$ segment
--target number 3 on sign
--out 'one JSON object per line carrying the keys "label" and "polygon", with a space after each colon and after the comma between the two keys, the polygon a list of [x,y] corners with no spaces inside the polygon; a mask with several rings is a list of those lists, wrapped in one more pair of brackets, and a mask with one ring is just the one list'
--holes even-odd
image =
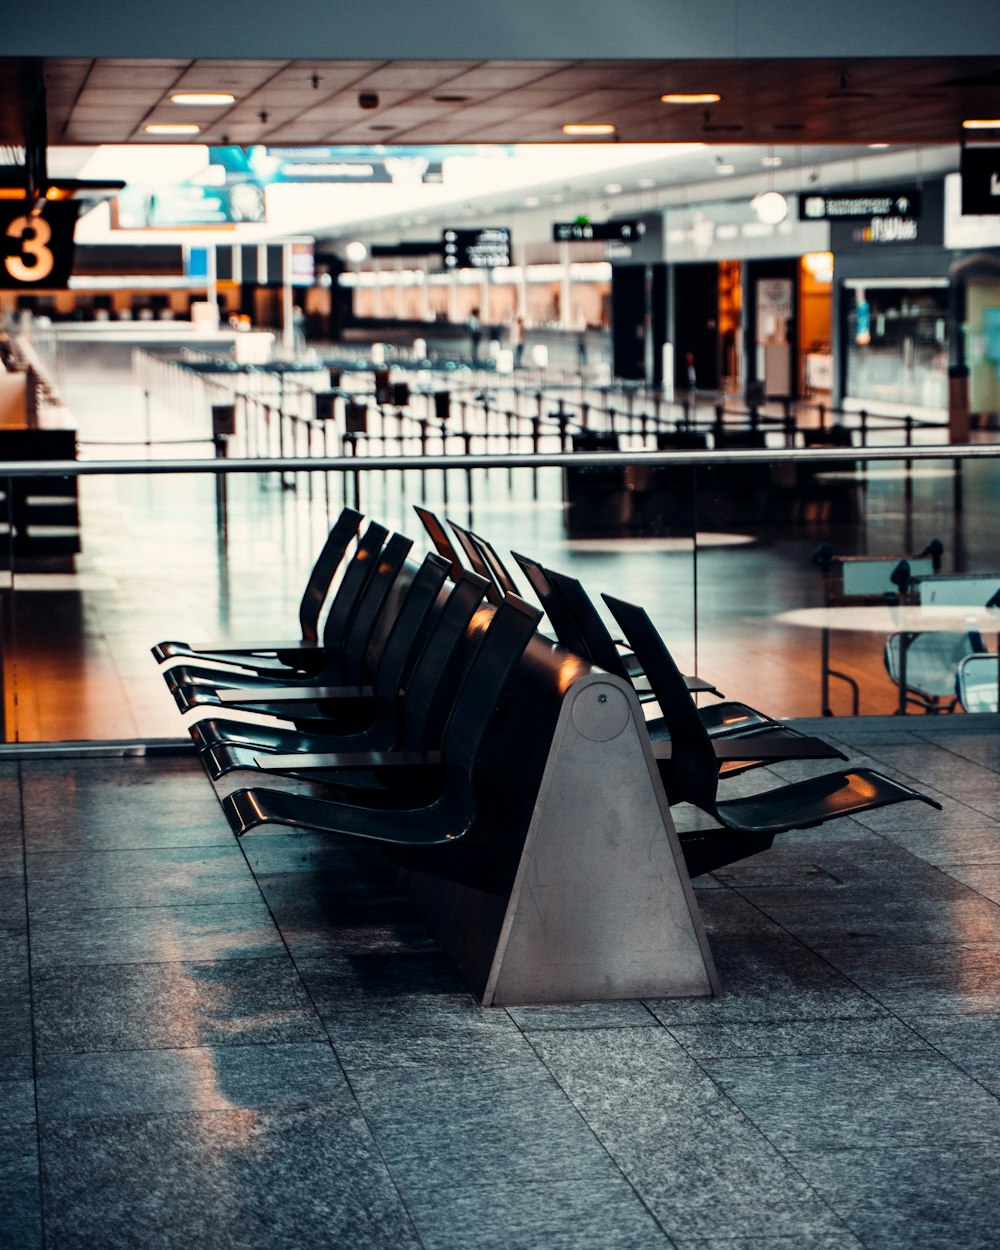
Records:
{"label": "number 3 on sign", "polygon": [[[51,229],[45,218],[21,216],[11,221],[6,232],[8,236],[20,240],[20,255],[7,256],[4,260],[5,267],[13,280],[25,282],[39,282],[48,276],[54,266],[54,255],[47,245],[51,238]],[[26,263],[26,258],[30,259],[31,263]]]}

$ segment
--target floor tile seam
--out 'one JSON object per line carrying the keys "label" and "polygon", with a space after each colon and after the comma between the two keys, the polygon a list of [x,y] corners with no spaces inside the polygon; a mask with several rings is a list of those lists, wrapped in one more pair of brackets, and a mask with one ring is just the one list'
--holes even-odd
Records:
{"label": "floor tile seam", "polygon": [[[863,986],[824,954],[787,929],[777,921],[758,908],[735,887],[727,887],[772,922],[784,933],[851,986],[868,1001],[872,1002],[886,1015],[908,1030],[913,1031],[908,1021],[904,1019],[868,987]],[[992,944],[985,944],[987,949],[996,949]]]}
{"label": "floor tile seam", "polygon": [[[273,1041],[220,1040],[208,1045],[204,1043],[180,1044],[174,1041],[169,1044],[122,1048],[114,1047],[89,1047],[85,1049],[45,1050],[40,1052],[41,1062],[72,1056],[120,1056],[173,1053],[184,1054],[197,1051],[269,1049],[273,1048],[330,1047],[329,1039],[318,1039],[294,1042],[277,1040]],[[239,1038],[239,1034],[226,1035]]]}
{"label": "floor tile seam", "polygon": [[[909,860],[920,867],[929,868],[951,879],[949,874],[944,873],[941,865],[930,860],[905,843],[898,840],[891,831],[883,830],[865,825],[866,831],[876,836],[896,852],[901,852]],[[823,885],[811,885],[805,888],[813,890],[834,888]],[[727,887],[736,890],[740,888],[723,881]],[[786,888],[781,886],[775,887],[756,887],[759,888]],[[974,887],[965,886],[970,890]],[[859,823],[863,823],[857,816]]]}
{"label": "floor tile seam", "polygon": [[[844,1225],[853,1233],[853,1229],[822,1193],[813,1186],[797,1166],[791,1162],[783,1149],[776,1145],[749,1113],[717,1082],[699,1059],[691,1054],[677,1039],[672,1038],[684,1053],[686,1057],[700,1072],[704,1080],[708,1082],[722,1100],[730,1106],[742,1122],[750,1127],[758,1136],[795,1175],[821,1206],[830,1213],[834,1220]],[[568,1098],[590,1131],[596,1138],[615,1166],[622,1174],[641,1202],[646,1206],[644,1199],[599,1133],[590,1123],[582,1109],[576,1103],[571,1094],[564,1090]],[[654,1219],[669,1238],[670,1234],[651,1210]],[[559,1087],[563,1088],[553,1072],[553,1077]],[[548,1068],[543,1057],[539,1055],[540,1061]],[[664,1026],[665,1030],[669,1034],[669,1026]]]}
{"label": "floor tile seam", "polygon": [[44,1159],[38,1081],[39,1044],[34,971],[31,917],[28,895],[27,840],[25,832],[24,778],[22,764],[18,759],[17,768],[18,812],[21,830],[22,862],[25,915],[25,952],[31,1044],[32,1100],[35,1122],[35,1157],[37,1170],[38,1220],[42,1247],[47,1245],[46,1224],[46,1205]]}
{"label": "floor tile seam", "polygon": [[933,1041],[919,1033],[919,1025],[912,1025],[908,1026],[933,1051],[944,1059],[957,1071],[971,1081],[1000,1104],[1000,1086],[996,1089],[991,1089],[984,1081],[962,1066],[961,1062],[952,1056],[946,1054]]}
{"label": "floor tile seam", "polygon": [[75,906],[64,904],[48,905],[41,902],[32,907],[29,899],[29,913],[38,920],[71,919],[75,917],[144,913],[168,912],[172,915],[187,911],[200,912],[211,909],[249,910],[258,906],[255,896],[244,901],[189,901],[174,903],[122,903],[111,905],[84,904]]}
{"label": "floor tile seam", "polygon": [[539,1063],[560,1091],[583,1125],[593,1138],[612,1166],[633,1194],[640,1205],[647,1213],[655,1226],[659,1229],[676,1250],[676,1242],[656,1212],[646,1200],[633,1180],[605,1141],[588,1120],[583,1110],[577,1103],[570,1092],[564,1087],[544,1057],[537,1049],[528,1035],[524,1034],[526,1040],[536,1056]]}
{"label": "floor tile seam", "polygon": [[173,967],[178,965],[196,967],[229,968],[239,964],[253,965],[266,964],[283,965],[287,962],[283,956],[275,954],[262,954],[258,956],[242,956],[231,959],[184,959],[170,960],[160,959],[115,961],[106,963],[84,962],[45,964],[38,970],[44,974],[52,970],[78,969],[82,970],[147,967]]}
{"label": "floor tile seam", "polygon": [[101,1112],[90,1112],[83,1114],[67,1112],[39,1116],[39,1127],[44,1154],[44,1138],[46,1131],[51,1132],[71,1122],[75,1125],[141,1120],[145,1123],[166,1122],[180,1118],[185,1119],[196,1115],[199,1119],[210,1117],[229,1117],[247,1114],[292,1112],[306,1110],[314,1107],[335,1109],[343,1104],[343,1096],[339,1102],[336,1096],[303,1095],[290,1101],[273,1102],[265,1101],[236,1106],[179,1107],[175,1109],[151,1111],[134,1110]]}
{"label": "floor tile seam", "polygon": [[339,1071],[367,1134],[372,1148],[382,1165],[412,1232],[414,1239],[422,1247],[426,1246],[420,1235],[416,1221],[407,1203],[402,1189],[390,1167],[374,1128],[373,1124],[362,1103],[355,1085],[310,987],[302,972],[253,869],[247,850],[242,839],[237,839],[237,845],[278,935],[304,994],[311,1007],[318,1025],[330,1048]]}
{"label": "floor tile seam", "polygon": [[[144,855],[177,852],[217,851],[231,848],[232,838],[214,842],[198,843],[173,843],[144,845],[78,847],[70,849],[30,849],[26,851],[26,859],[50,860],[80,856],[107,857],[111,859],[121,859],[125,856],[139,854]],[[25,841],[31,838],[28,834]]]}
{"label": "floor tile seam", "polygon": [[593,1025],[578,1023],[562,1025],[534,1025],[513,1020],[513,1024],[526,1039],[530,1040],[530,1034],[536,1033],[540,1034],[574,1032],[592,1032],[596,1031],[626,1033],[649,1029],[664,1028],[663,1022],[651,1011],[643,1000],[638,1000],[650,1015],[650,1023],[637,1024],[618,1024],[604,1021]]}
{"label": "floor tile seam", "polygon": [[883,1009],[871,1016],[843,1015],[826,1015],[819,1017],[812,1015],[783,1015],[773,1018],[763,1018],[756,1016],[737,1019],[701,1020],[688,1020],[678,1019],[660,1023],[669,1030],[674,1027],[691,1027],[722,1030],[733,1027],[745,1027],[749,1025],[786,1025],[847,1024],[868,1023],[885,1021],[887,1016]]}

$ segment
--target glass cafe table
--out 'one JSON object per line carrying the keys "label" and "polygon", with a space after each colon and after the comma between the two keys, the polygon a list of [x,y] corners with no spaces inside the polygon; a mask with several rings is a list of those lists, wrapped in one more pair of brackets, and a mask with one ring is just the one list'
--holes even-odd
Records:
{"label": "glass cafe table", "polygon": [[822,713],[831,716],[828,695],[829,661],[829,636],[831,631],[862,632],[885,635],[899,633],[901,637],[899,672],[899,700],[897,714],[906,714],[906,650],[913,638],[920,633],[959,633],[977,631],[983,634],[1000,635],[1000,609],[957,605],[935,604],[923,606],[880,604],[876,605],[815,607],[791,610],[776,615],[774,619],[782,624],[821,630],[823,643]]}

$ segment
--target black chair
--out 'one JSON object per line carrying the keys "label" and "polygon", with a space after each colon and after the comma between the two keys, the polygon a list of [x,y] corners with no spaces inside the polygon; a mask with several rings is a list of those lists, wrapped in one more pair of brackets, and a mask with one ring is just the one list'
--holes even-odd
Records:
{"label": "black chair", "polygon": [[[326,725],[318,732],[212,717],[189,724],[190,735],[204,755],[202,762],[213,781],[236,768],[256,768],[256,755],[291,751],[386,750],[398,743],[400,735],[399,693],[436,615],[440,615],[439,597],[450,572],[446,560],[430,551],[416,570],[378,659],[369,697],[360,686],[325,686],[304,690],[291,687],[288,700],[275,701],[273,691],[261,695],[261,700],[270,699],[270,716],[281,710],[281,720],[303,720],[303,711],[325,712]],[[244,709],[256,706],[247,698]]]}
{"label": "black chair", "polygon": [[[461,672],[459,651],[464,636],[485,595],[484,580],[467,571],[454,586],[443,605],[435,603],[442,586],[434,587],[443,563],[431,565],[428,575],[417,574],[396,620],[376,672],[371,699],[367,702],[367,722],[360,730],[354,726],[354,715],[338,716],[338,691],[323,689],[318,709],[327,713],[327,724],[321,733],[208,718],[189,727],[192,736],[202,752],[203,763],[213,780],[238,768],[273,768],[267,756],[343,751],[387,751],[437,740],[445,717],[441,710],[452,692],[444,683],[449,672]],[[285,704],[284,717],[301,720],[302,703]],[[351,702],[351,689],[345,688],[342,697]],[[426,561],[440,561],[438,556],[427,556]]]}
{"label": "black chair", "polygon": [[564,648],[583,658],[589,655],[586,641],[562,597],[555,592],[548,579],[547,572],[540,563],[518,552],[512,552],[513,557],[521,569],[542,607],[557,641]]}
{"label": "black chair", "polygon": [[[404,566],[413,541],[403,535],[393,534],[377,556],[364,558],[363,576],[359,578],[360,592],[346,603],[348,576],[343,579],[324,626],[323,665],[317,673],[302,677],[269,674],[245,675],[203,673],[182,669],[171,670],[175,680],[172,692],[180,710],[216,705],[226,701],[218,696],[224,690],[255,691],[293,687],[312,687],[363,681],[373,673],[371,658],[365,655],[375,644],[377,623],[388,603],[396,581]],[[359,562],[357,554],[351,568]]]}
{"label": "black chair", "polygon": [[414,505],[414,510],[423,525],[437,552],[443,557],[448,560],[451,566],[451,577],[453,581],[457,581],[464,570],[464,566],[458,553],[455,549],[442,524],[438,517],[428,509]]}
{"label": "black chair", "polygon": [[448,523],[455,535],[470,567],[481,576],[485,577],[491,586],[486,596],[492,604],[497,605],[503,600],[504,591],[495,578],[490,566],[477,545],[470,531],[448,518]]}
{"label": "black chair", "polygon": [[483,559],[488,566],[494,580],[504,595],[513,594],[520,597],[521,593],[514,579],[491,543],[480,535],[471,531],[467,532],[479,550]]}
{"label": "black chair", "polygon": [[776,833],[815,826],[830,820],[909,800],[920,800],[940,810],[939,803],[868,768],[830,773],[743,798],[718,800],[719,764],[713,745],[674,661],[644,609],[604,595],[605,602],[641,660],[670,732],[669,756],[658,760],[670,802],[688,802],[719,822],[721,829],[679,835],[690,875],[695,876],[770,847]]}
{"label": "black chair", "polygon": [[337,571],[344,559],[349,544],[357,535],[363,518],[361,513],[345,507],[334,524],[310,573],[299,607],[298,615],[301,638],[293,642],[271,642],[238,644],[210,644],[204,647],[195,647],[181,641],[163,641],[153,646],[152,653],[160,664],[177,659],[194,659],[200,661],[233,665],[248,670],[261,672],[294,669],[311,671],[320,663],[313,651],[318,644],[320,614]]}
{"label": "black chair", "polygon": [[[585,649],[583,656],[607,671],[634,681],[641,696],[648,693],[642,682],[642,666],[632,652],[620,650],[620,644],[612,637],[592,600],[579,580],[545,567],[544,574],[553,590],[563,601],[583,639]],[[688,689],[719,694],[714,685],[696,676],[686,676]]]}
{"label": "black chair", "polygon": [[[472,831],[477,813],[475,770],[480,747],[510,675],[533,634],[541,614],[519,598],[510,596],[496,609],[471,662],[449,716],[439,753],[429,752],[419,765],[432,771],[437,783],[434,797],[409,807],[405,789],[399,796],[403,806],[386,810],[263,788],[241,789],[223,799],[223,807],[237,837],[264,823],[278,823],[286,827],[359,838],[391,845],[433,847],[457,842]],[[405,752],[400,765],[411,769],[415,761]],[[375,761],[375,766],[393,767],[392,762]],[[360,767],[371,767],[371,762],[357,761]]]}
{"label": "black chair", "polygon": [[[741,753],[720,763],[720,776],[733,776],[779,758],[845,758],[839,750],[777,722],[771,717],[739,702],[725,701],[697,709],[698,716],[719,752],[718,740],[738,736],[745,739],[753,736],[762,750],[766,743],[756,736],[764,735],[771,752],[760,759],[750,747]],[[644,676],[641,663],[633,653],[622,655],[585,589],[577,579],[545,568],[545,574],[554,590],[562,596],[582,631],[589,650],[587,658],[607,671],[632,681],[642,701],[655,701],[656,696]],[[662,717],[647,720],[647,729],[654,739],[664,740],[669,736],[666,724]],[[719,693],[713,686],[699,678],[684,675],[687,690]]]}

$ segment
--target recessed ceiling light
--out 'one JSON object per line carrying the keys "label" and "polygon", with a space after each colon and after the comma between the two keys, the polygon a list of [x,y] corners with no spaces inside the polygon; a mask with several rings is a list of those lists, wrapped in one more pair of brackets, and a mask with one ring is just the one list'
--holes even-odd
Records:
{"label": "recessed ceiling light", "polygon": [[968,119],[963,121],[962,125],[964,129],[975,130],[985,130],[1000,129],[1000,118],[995,119]]}
{"label": "recessed ceiling light", "polygon": [[224,106],[235,102],[235,95],[225,92],[177,92],[170,95],[171,102],[178,105],[191,106],[203,105],[208,106]]}
{"label": "recessed ceiling light", "polygon": [[669,93],[661,95],[660,100],[666,104],[689,105],[705,105],[719,102],[722,98],[718,93],[708,92],[704,93]]}
{"label": "recessed ceiling light", "polygon": [[568,135],[586,136],[607,135],[614,134],[616,130],[615,125],[610,123],[567,123],[562,126],[562,132]]}
{"label": "recessed ceiling light", "polygon": [[604,193],[611,195],[615,195],[621,193],[623,189],[622,184],[614,183],[610,183],[604,185]]}
{"label": "recessed ceiling light", "polygon": [[761,164],[766,168],[775,168],[781,165],[783,162],[781,157],[776,155],[769,155],[761,158]]}
{"label": "recessed ceiling light", "polygon": [[724,176],[732,175],[735,171],[735,165],[725,162],[721,162],[715,165],[715,171],[717,175]]}
{"label": "recessed ceiling light", "polygon": [[637,184],[639,188],[646,189],[653,188],[656,184],[656,180],[653,178],[640,178]]}
{"label": "recessed ceiling light", "polygon": [[876,143],[870,143],[867,145],[869,149],[876,150],[883,150],[889,148],[890,144],[882,142]]}
{"label": "recessed ceiling light", "polygon": [[190,123],[149,123],[144,126],[145,133],[152,135],[191,135],[199,133],[201,128],[198,124]]}
{"label": "recessed ceiling light", "polygon": [[540,205],[540,199],[536,196],[530,196],[525,198],[523,202],[525,207],[535,207]]}

